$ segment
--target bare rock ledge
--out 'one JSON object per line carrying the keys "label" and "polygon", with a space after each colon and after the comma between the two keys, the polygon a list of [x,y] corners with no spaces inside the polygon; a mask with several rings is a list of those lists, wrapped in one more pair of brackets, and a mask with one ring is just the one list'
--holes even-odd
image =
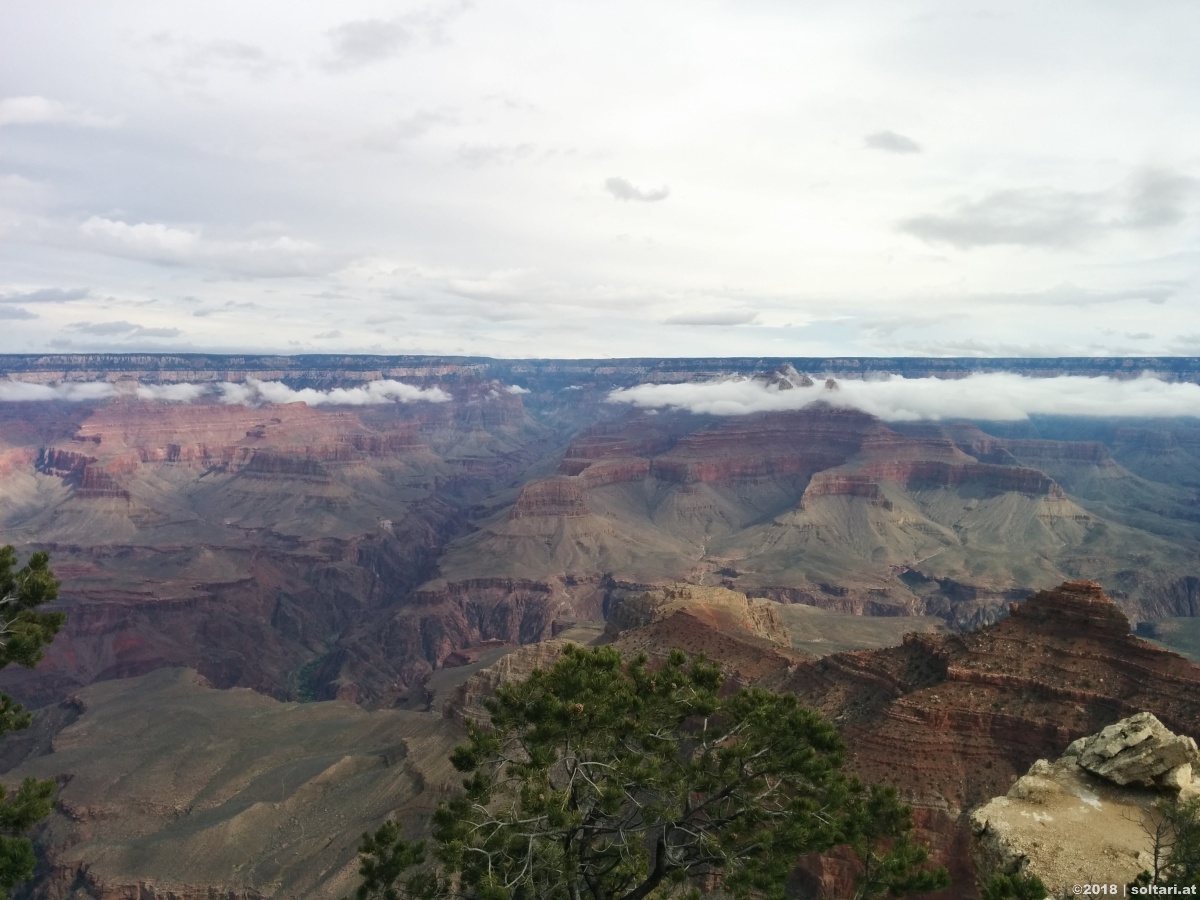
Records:
{"label": "bare rock ledge", "polygon": [[1200,791],[1200,782],[1192,774],[1200,759],[1194,739],[1173,734],[1150,712],[1140,712],[1070,744],[1059,761],[1037,760],[1004,797],[997,797],[971,813],[973,858],[982,881],[996,872],[1020,872],[1041,878],[1052,897],[1081,883],[1129,884],[1142,870],[1152,867],[1153,803],[1169,792],[1192,796]]}

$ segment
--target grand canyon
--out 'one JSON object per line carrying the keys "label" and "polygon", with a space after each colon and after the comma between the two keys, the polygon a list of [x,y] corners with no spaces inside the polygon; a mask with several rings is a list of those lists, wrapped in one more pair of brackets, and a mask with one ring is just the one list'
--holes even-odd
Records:
{"label": "grand canyon", "polygon": [[[794,692],[832,720],[847,739],[855,772],[899,787],[936,859],[951,867],[954,897],[973,897],[969,812],[1010,787],[1030,765],[1125,715],[1149,709],[1171,730],[1197,738],[1199,669],[1186,659],[1200,638],[1200,424],[1194,416],[1046,411],[1023,416],[875,414],[854,393],[864,384],[962,384],[997,373],[1050,393],[1071,379],[1194,386],[1200,359],[727,359],[509,360],[451,357],[0,356],[0,544],[50,552],[68,622],[36,670],[6,668],[2,687],[38,711],[33,728],[0,744],[7,780],[30,774],[60,782],[57,809],[38,835],[40,867],[29,897],[190,898],[338,897],[353,888],[357,838],[392,813],[422,822],[456,781],[446,757],[491,686],[551,661],[563,641],[605,642],[653,656],[675,646],[719,660],[732,681]],[[772,408],[731,410],[641,392],[678,386],[730,385],[768,400]],[[807,865],[797,897],[842,883],[836,860]]]}

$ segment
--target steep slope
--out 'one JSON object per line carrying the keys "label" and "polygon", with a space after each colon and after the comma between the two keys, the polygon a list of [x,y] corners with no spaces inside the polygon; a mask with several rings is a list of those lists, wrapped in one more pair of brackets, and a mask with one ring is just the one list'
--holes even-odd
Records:
{"label": "steep slope", "polygon": [[[1200,540],[1185,527],[1170,533],[1161,514],[1150,531],[1142,514],[1164,491],[1120,468],[1101,444],[995,438],[972,426],[914,426],[901,433],[862,413],[816,404],[798,412],[721,419],[683,414],[630,414],[624,422],[589,429],[573,442],[553,477],[529,483],[470,535],[450,544],[428,591],[447,590],[460,579],[502,578],[545,583],[581,608],[594,608],[596,583],[633,586],[678,580],[729,585],[752,594],[862,613],[893,615],[936,614],[956,629],[973,627],[1001,616],[1009,599],[1086,573],[1109,585],[1139,619],[1184,611],[1175,595],[1187,582]],[[1054,470],[1086,493],[1078,500],[1044,469]]]}
{"label": "steep slope", "polygon": [[9,785],[24,777],[55,778],[60,786],[54,812],[37,837],[44,858],[34,888],[44,898],[136,897],[146,900],[256,900],[260,898],[335,898],[349,893],[357,883],[357,844],[363,832],[394,814],[419,830],[458,777],[448,762],[449,751],[465,735],[460,726],[434,713],[383,711],[367,713],[346,703],[283,704],[249,690],[214,691],[191,669],[162,669],[140,678],[104,682],[84,689],[60,710],[48,709],[19,748],[32,750],[30,757],[3,777]]}
{"label": "steep slope", "polygon": [[[129,399],[63,409],[51,404],[9,404],[0,409],[0,451],[7,467],[0,474],[0,541],[51,551],[70,622],[38,673],[5,672],[6,683],[29,702],[52,702],[74,687],[96,680],[138,674],[163,665],[194,665],[217,686],[246,685],[278,697],[333,696],[347,681],[336,665],[340,635],[412,593],[447,539],[467,529],[467,510],[500,479],[511,478],[539,458],[554,433],[525,414],[520,398],[486,383],[461,385],[450,403],[310,408],[302,403],[256,407],[210,403],[164,404]],[[439,659],[383,657],[373,692],[420,677]]]}
{"label": "steep slope", "polygon": [[[919,833],[935,847],[938,857],[949,864],[959,886],[972,883],[966,812],[1003,792],[1038,758],[1057,757],[1073,740],[1142,710],[1153,712],[1171,730],[1193,737],[1200,735],[1200,667],[1135,637],[1123,612],[1094,582],[1070,582],[1014,605],[1010,617],[975,633],[947,635],[912,634],[898,648],[837,654],[801,666],[775,687],[792,691],[836,722],[850,749],[851,768],[868,780],[895,784],[916,810]],[[835,882],[846,875],[830,869],[822,877]],[[967,896],[959,887],[952,896]]]}
{"label": "steep slope", "polygon": [[[1026,423],[1008,430],[962,423],[889,426],[866,414],[818,403],[796,412],[732,416],[643,411],[604,401],[608,387],[717,372],[719,361],[505,363],[474,360],[325,360],[177,360],[115,360],[116,396],[105,401],[0,404],[0,540],[50,550],[65,582],[71,622],[41,676],[3,675],[28,701],[50,702],[78,685],[169,665],[194,665],[216,684],[251,686],[279,697],[340,697],[383,706],[405,695],[457,650],[484,641],[527,642],[552,636],[563,621],[601,620],[623,596],[680,580],[856,614],[937,617],[959,631],[997,620],[1011,600],[1069,578],[1096,577],[1136,620],[1193,615],[1200,611],[1198,498],[1177,467],[1155,481],[1128,471],[1117,459],[1168,439],[1180,460],[1192,453],[1195,428],[1169,422],[1160,429]],[[359,406],[225,405],[209,394],[192,403],[135,400],[140,385],[289,375],[294,387],[345,388],[347,377],[405,377],[451,400]],[[95,378],[97,360],[81,359],[75,372],[26,359],[24,376],[42,380]],[[786,365],[764,373],[753,376],[780,389],[805,379]],[[753,371],[749,361],[729,361],[724,371]]]}

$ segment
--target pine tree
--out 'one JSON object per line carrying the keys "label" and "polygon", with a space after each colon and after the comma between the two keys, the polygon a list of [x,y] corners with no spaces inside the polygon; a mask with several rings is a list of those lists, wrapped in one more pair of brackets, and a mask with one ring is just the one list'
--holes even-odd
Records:
{"label": "pine tree", "polygon": [[[44,645],[50,642],[65,621],[65,614],[41,612],[37,608],[57,598],[58,583],[49,567],[47,553],[33,553],[24,567],[17,569],[17,558],[13,546],[0,547],[0,669],[12,663],[33,667],[42,659]],[[32,825],[50,813],[55,782],[26,778],[13,794],[0,785],[0,900],[8,900],[12,887],[31,876],[36,865],[32,844],[26,835]],[[0,692],[0,735],[28,727],[31,715],[9,695]]]}
{"label": "pine tree", "polygon": [[857,896],[903,895],[947,886],[946,871],[925,869],[926,850],[910,841],[911,812],[890,789],[869,788],[843,773],[844,747],[835,729],[791,695],[746,688],[723,697],[720,667],[673,650],[664,666],[652,670],[643,656],[626,665],[614,648],[567,648],[554,668],[534,671],[527,680],[502,686],[488,703],[491,727],[469,727],[469,741],[454,752],[453,764],[467,775],[463,793],[437,809],[430,843],[404,840],[400,824],[391,822],[364,838],[359,900],[456,897],[472,900],[623,900],[692,896],[719,888],[734,898],[779,896],[800,855],[845,845],[857,852],[863,864]]}

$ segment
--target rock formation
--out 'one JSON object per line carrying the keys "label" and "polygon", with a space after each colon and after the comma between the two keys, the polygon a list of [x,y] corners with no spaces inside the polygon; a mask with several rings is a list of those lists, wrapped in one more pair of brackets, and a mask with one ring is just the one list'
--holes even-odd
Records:
{"label": "rock formation", "polygon": [[702,653],[719,664],[734,684],[776,680],[805,656],[792,650],[792,637],[772,603],[748,599],[744,594],[722,588],[707,588],[681,584],[657,589],[628,597],[616,606],[608,620],[606,635],[626,655],[645,654],[652,658],[663,658],[671,649],[678,648],[694,656]]}
{"label": "rock formation", "polygon": [[[801,664],[775,687],[793,691],[836,723],[848,744],[851,768],[866,780],[897,785],[904,799],[914,806],[919,835],[933,846],[936,857],[948,864],[958,887],[946,897],[965,898],[974,879],[968,811],[1003,793],[1038,759],[1053,757],[1079,737],[1096,733],[1119,718],[1149,710],[1172,731],[1191,739],[1200,734],[1200,667],[1135,637],[1119,607],[1093,582],[1070,582],[1014,605],[1008,618],[971,634],[910,634],[899,648],[837,654]],[[821,877],[834,884],[848,875],[826,870]]]}
{"label": "rock formation", "polygon": [[1143,870],[1154,870],[1154,835],[1158,814],[1153,803],[1164,794],[1195,796],[1200,790],[1200,781],[1193,781],[1192,766],[1200,761],[1193,738],[1169,732],[1152,713],[1141,712],[1073,742],[1055,763],[1039,758],[1005,795],[992,800],[970,814],[974,838],[972,849],[981,882],[996,872],[1019,872],[1039,877],[1054,897],[1078,884],[1128,884]]}
{"label": "rock formation", "polygon": [[1191,737],[1170,733],[1152,713],[1142,712],[1109,726],[1094,736],[1079,739],[1065,750],[1064,758],[1073,758],[1083,771],[1122,786],[1132,785],[1180,790],[1189,789],[1192,782],[1192,768],[1200,759],[1195,740]]}
{"label": "rock formation", "polygon": [[[759,373],[774,390],[888,370],[910,375],[970,372],[982,363],[836,360],[765,364],[743,360],[499,361],[434,358],[78,357],[0,359],[8,376],[36,382],[107,379],[120,387],[108,401],[0,403],[0,541],[50,550],[63,574],[70,620],[41,677],[4,673],[24,699],[45,703],[96,679],[143,673],[159,665],[194,665],[216,684],[249,686],[282,697],[335,697],[386,705],[437,670],[451,653],[483,640],[531,641],[551,634],[558,619],[598,619],[628,592],[678,582],[727,586],[744,594],[867,615],[937,616],[954,630],[995,622],[1013,598],[1082,575],[1098,578],[1136,619],[1200,613],[1200,581],[1193,573],[1200,535],[1185,464],[1200,445],[1182,426],[1163,434],[1124,427],[1080,435],[994,434],[963,423],[891,425],[823,399],[797,412],[721,417],[667,411],[652,415],[602,402],[609,389],[644,382]],[[252,376],[320,390],[387,376],[446,391],[452,401],[358,407],[154,402],[135,400],[136,385],[237,380]],[[1171,450],[1170,485],[1136,477],[1120,460],[1142,460],[1154,448]]]}

